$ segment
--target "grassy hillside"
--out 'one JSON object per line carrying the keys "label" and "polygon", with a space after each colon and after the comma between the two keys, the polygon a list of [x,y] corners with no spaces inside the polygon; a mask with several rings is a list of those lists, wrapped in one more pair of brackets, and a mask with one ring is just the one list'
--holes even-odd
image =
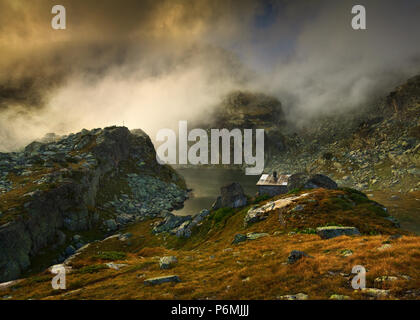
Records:
{"label": "grassy hillside", "polygon": [[[273,199],[252,199],[255,203],[241,209],[223,208],[213,212],[194,229],[190,238],[180,238],[164,233],[155,235],[151,231],[158,218],[132,225],[123,230],[124,237],[117,236],[98,242],[92,243],[70,262],[71,271],[67,276],[67,290],[53,290],[50,283],[53,275],[46,271],[15,283],[0,294],[5,299],[215,299],[283,299],[285,295],[305,294],[311,299],[328,299],[334,294],[341,298],[358,299],[420,299],[420,257],[419,238],[395,227],[383,207],[367,198],[364,194],[351,189],[333,190],[317,189],[280,196]],[[269,212],[267,219],[248,225],[244,225],[244,217],[249,209],[277,199],[284,199],[302,195],[285,207]],[[326,240],[321,239],[315,232],[315,228],[328,225],[357,227],[361,236],[341,236]],[[381,290],[356,291],[351,288],[352,267],[356,265],[362,265],[367,269],[366,286]],[[155,285],[145,285],[144,280],[163,275],[178,275],[180,282]],[[266,233],[256,240],[248,240],[235,244],[231,243],[237,234],[246,234],[251,232]],[[170,270],[159,268],[159,259],[164,256],[176,256],[178,261]],[[291,250],[301,250],[309,255],[292,264],[286,263]],[[119,265],[119,271],[109,267],[109,262]]]}

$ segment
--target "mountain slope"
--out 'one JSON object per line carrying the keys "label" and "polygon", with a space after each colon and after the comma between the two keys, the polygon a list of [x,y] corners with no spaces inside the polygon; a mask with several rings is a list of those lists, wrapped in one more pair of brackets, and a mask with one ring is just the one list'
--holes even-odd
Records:
{"label": "mountain slope", "polygon": [[186,197],[185,182],[170,167],[159,165],[156,160],[155,150],[148,136],[140,130],[132,133],[125,127],[111,127],[103,129],[87,130],[48,142],[34,142],[27,146],[23,152],[0,154],[0,248],[0,280],[5,281],[18,277],[44,249],[54,249],[55,255],[47,255],[44,264],[53,260],[62,261],[84,242],[71,243],[72,236],[79,232],[85,232],[87,238],[96,238],[125,224],[158,215],[162,210],[181,206]]}
{"label": "mountain slope", "polygon": [[[419,257],[418,238],[396,228],[393,222],[387,219],[387,214],[383,207],[355,190],[335,190],[313,189],[256,202],[242,209],[221,209],[212,212],[194,229],[190,238],[182,238],[167,233],[153,234],[152,229],[160,219],[142,222],[127,227],[120,235],[90,244],[66,264],[72,269],[67,275],[67,290],[52,290],[51,285],[52,274],[48,271],[11,284],[4,292],[4,297],[16,299],[252,299],[286,299],[296,297],[314,299],[342,298],[357,299],[416,299],[420,298]],[[315,228],[327,225],[341,225],[355,227],[361,232],[360,236],[342,236],[324,240],[316,234]],[[277,200],[287,203],[283,208],[268,212],[266,219],[250,224],[243,224],[249,210]],[[351,288],[352,267],[356,265],[363,265],[367,271],[367,286],[371,290],[355,291]],[[175,275],[179,281],[152,285],[148,284],[151,278]],[[159,266],[164,256],[176,256],[177,262],[169,266],[169,270]],[[294,250],[303,251],[309,256],[295,259],[290,253]],[[238,234],[249,234],[240,242]]]}

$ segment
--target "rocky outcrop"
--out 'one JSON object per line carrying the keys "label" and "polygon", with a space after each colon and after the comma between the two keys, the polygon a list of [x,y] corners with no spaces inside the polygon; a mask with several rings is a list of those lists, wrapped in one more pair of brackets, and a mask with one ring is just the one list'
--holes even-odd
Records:
{"label": "rocky outcrop", "polygon": [[114,230],[126,223],[156,215],[162,210],[181,206],[186,197],[183,181],[170,167],[157,164],[154,147],[149,137],[143,131],[138,131],[134,134],[124,127],[111,127],[103,129],[85,130],[78,133],[65,136],[47,143],[35,142],[27,146],[23,152],[4,154],[0,155],[0,282],[14,279],[30,265],[31,258],[44,248],[63,240],[61,230],[76,231],[89,229],[102,226],[103,221],[107,220],[107,227]]}
{"label": "rocky outcrop", "polygon": [[257,92],[237,91],[233,91],[224,97],[223,101],[219,105],[215,107],[215,113],[213,119],[215,126],[221,128],[266,128],[279,126],[285,123],[285,116],[280,101],[274,97]]}
{"label": "rocky outcrop", "polygon": [[336,237],[343,235],[352,236],[356,235],[360,235],[360,233],[358,229],[354,227],[348,227],[332,226],[329,226],[325,227],[319,227],[316,229],[316,233],[323,239],[328,239]]}
{"label": "rocky outcrop", "polygon": [[154,233],[158,233],[167,232],[178,237],[189,238],[192,233],[192,229],[200,224],[210,213],[210,211],[204,208],[201,212],[195,215],[178,216],[166,211],[163,214],[164,219],[158,222],[154,227],[152,231]]}
{"label": "rocky outcrop", "polygon": [[[248,210],[244,218],[244,225],[247,226],[247,225],[267,219],[270,214],[276,210],[284,208],[294,203],[294,201],[307,197],[310,193],[305,193],[298,196],[294,196],[283,198],[273,201],[271,201],[261,206],[257,205],[254,206]],[[297,211],[296,206],[293,210]]]}

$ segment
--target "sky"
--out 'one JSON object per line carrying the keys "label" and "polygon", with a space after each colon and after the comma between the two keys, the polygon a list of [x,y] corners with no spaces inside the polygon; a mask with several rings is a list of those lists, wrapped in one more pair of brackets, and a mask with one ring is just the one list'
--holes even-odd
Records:
{"label": "sky", "polygon": [[[420,1],[366,0],[362,1],[306,0],[253,1],[249,0],[120,0],[58,0],[0,0],[0,151],[15,150],[49,132],[64,134],[81,130],[123,124],[131,128],[141,128],[153,136],[161,128],[175,128],[180,120],[196,120],[205,118],[224,96],[233,90],[248,90],[273,95],[281,101],[290,120],[305,123],[318,114],[361,107],[373,98],[384,94],[406,79],[419,73],[420,57]],[[352,30],[351,25],[351,9],[356,3],[366,6],[367,30]],[[51,29],[52,6],[61,3],[66,9],[66,30]]]}

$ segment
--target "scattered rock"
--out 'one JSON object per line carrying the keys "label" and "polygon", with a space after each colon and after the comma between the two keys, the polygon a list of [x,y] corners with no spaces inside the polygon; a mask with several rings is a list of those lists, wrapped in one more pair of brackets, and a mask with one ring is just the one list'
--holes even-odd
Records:
{"label": "scattered rock", "polygon": [[336,294],[332,294],[329,299],[332,300],[350,300],[350,297],[345,295]]}
{"label": "scattered rock", "polygon": [[291,213],[303,211],[304,210],[304,206],[302,205],[298,205],[296,206],[291,210],[290,211]]}
{"label": "scattered rock", "polygon": [[160,259],[160,263],[159,264],[161,269],[169,269],[173,267],[177,264],[178,261],[176,257],[174,256],[165,256]]}
{"label": "scattered rock", "polygon": [[376,278],[375,278],[374,282],[377,284],[386,282],[390,282],[398,280],[398,278],[394,276],[381,276]]}
{"label": "scattered rock", "polygon": [[114,231],[118,229],[118,227],[115,220],[113,219],[108,219],[110,220],[106,220],[104,223],[106,227],[109,231]]}
{"label": "scattered rock", "polygon": [[313,257],[302,251],[296,250],[292,250],[294,251],[291,251],[288,257],[287,263],[289,264],[293,264],[304,257],[306,257],[313,258]]}
{"label": "scattered rock", "polygon": [[121,241],[126,241],[133,236],[132,235],[131,233],[127,233],[119,235],[118,239]]}
{"label": "scattered rock", "polygon": [[400,228],[400,224],[399,220],[392,216],[387,216],[389,217],[385,217],[385,219],[393,223],[393,226],[397,228]]}
{"label": "scattered rock", "polygon": [[284,300],[307,300],[309,298],[307,294],[301,293],[297,293],[299,294],[290,295],[278,296],[277,299]]}
{"label": "scattered rock", "polygon": [[367,295],[372,297],[377,298],[387,297],[389,294],[390,293],[389,290],[378,289],[374,288],[364,288],[363,290],[362,288],[362,293],[366,294]]}
{"label": "scattered rock", "polygon": [[144,280],[144,284],[147,285],[155,285],[164,283],[169,282],[180,282],[180,280],[178,276],[176,275],[170,275],[166,276],[163,276],[159,277],[151,278]]}
{"label": "scattered rock", "polygon": [[255,240],[260,238],[265,237],[269,235],[268,233],[262,233],[250,232],[252,233],[247,233],[247,237],[246,235],[247,240]]}
{"label": "scattered rock", "polygon": [[402,238],[402,235],[398,234],[394,234],[394,235],[389,236],[387,240],[390,241],[396,240]]}
{"label": "scattered rock", "polygon": [[388,249],[392,247],[392,245],[390,244],[383,244],[382,246],[378,248],[379,251],[383,251]]}
{"label": "scattered rock", "polygon": [[319,174],[310,175],[305,173],[298,173],[290,176],[288,180],[288,190],[301,189],[325,188],[328,189],[338,189],[337,183],[325,175]]}
{"label": "scattered rock", "polygon": [[175,233],[179,230],[175,230],[182,224],[188,220],[192,220],[192,216],[178,216],[171,213],[169,213],[161,223],[157,226],[153,228],[153,233],[157,233],[173,231],[170,233],[177,234]]}
{"label": "scattered rock", "polygon": [[72,267],[64,264],[56,264],[48,268],[48,271],[53,274],[56,274],[62,271],[63,269],[66,273],[66,274],[70,273],[72,271]]}
{"label": "scattered rock", "polygon": [[345,257],[350,256],[353,254],[353,251],[349,249],[345,249],[341,251],[340,254],[340,255]]}
{"label": "scattered rock", "polygon": [[128,265],[126,264],[118,264],[111,262],[110,263],[106,263],[106,266],[110,268],[115,270],[119,270],[124,267]]}
{"label": "scattered rock", "polygon": [[247,236],[242,234],[236,234],[233,241],[232,240],[232,244],[237,244],[241,242],[243,242],[247,240]]}

